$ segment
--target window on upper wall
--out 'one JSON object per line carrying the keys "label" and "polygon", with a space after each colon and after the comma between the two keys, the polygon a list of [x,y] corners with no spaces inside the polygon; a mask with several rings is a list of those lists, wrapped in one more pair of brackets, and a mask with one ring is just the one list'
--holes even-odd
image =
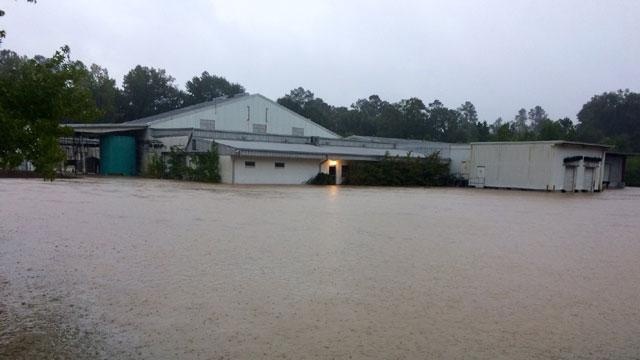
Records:
{"label": "window on upper wall", "polygon": [[215,130],[215,122],[214,120],[202,119],[200,121],[200,129],[207,130]]}
{"label": "window on upper wall", "polygon": [[296,127],[292,127],[292,135],[295,136],[304,136],[304,128]]}
{"label": "window on upper wall", "polygon": [[267,132],[267,126],[264,124],[253,124],[253,133],[263,134]]}
{"label": "window on upper wall", "polygon": [[255,168],[255,161],[245,161],[245,168]]}
{"label": "window on upper wall", "polygon": [[275,168],[285,168],[285,163],[283,162],[275,162]]}

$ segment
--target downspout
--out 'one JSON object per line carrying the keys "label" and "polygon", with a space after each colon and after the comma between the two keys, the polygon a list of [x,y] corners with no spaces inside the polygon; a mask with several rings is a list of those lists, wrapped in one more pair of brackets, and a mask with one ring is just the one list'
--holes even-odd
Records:
{"label": "downspout", "polygon": [[235,184],[235,156],[233,155],[231,155],[232,165],[232,181],[231,183],[232,185]]}

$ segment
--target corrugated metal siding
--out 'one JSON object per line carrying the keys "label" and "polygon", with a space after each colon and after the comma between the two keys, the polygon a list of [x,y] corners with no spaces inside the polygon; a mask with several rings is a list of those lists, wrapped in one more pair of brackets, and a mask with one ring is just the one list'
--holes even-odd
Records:
{"label": "corrugated metal siding", "polygon": [[[565,168],[563,161],[566,157],[581,156],[604,158],[605,147],[573,144],[571,143],[537,142],[516,143],[471,143],[470,178],[478,179],[478,167],[484,167],[484,186],[545,190],[564,190]],[[580,165],[576,169],[576,190],[583,190],[585,177],[584,166]],[[601,190],[602,166],[597,166],[593,173],[596,190]]]}
{"label": "corrugated metal siding", "polygon": [[216,130],[228,131],[253,132],[253,125],[266,125],[267,133],[273,134],[292,135],[293,128],[303,128],[305,136],[317,136],[337,139],[337,135],[291,111],[276,103],[270,101],[259,94],[242,97],[234,101],[225,102],[218,105],[200,108],[187,112],[177,114],[168,120],[151,124],[151,128],[158,129],[181,128],[199,128],[201,119],[215,121]]}

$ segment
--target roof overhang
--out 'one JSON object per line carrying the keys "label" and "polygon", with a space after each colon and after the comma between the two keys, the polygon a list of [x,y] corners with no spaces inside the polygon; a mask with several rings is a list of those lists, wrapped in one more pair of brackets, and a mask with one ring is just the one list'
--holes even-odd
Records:
{"label": "roof overhang", "polygon": [[147,125],[137,125],[115,124],[108,123],[106,124],[66,124],[65,126],[72,128],[75,133],[88,134],[102,135],[103,134],[116,133],[147,130]]}

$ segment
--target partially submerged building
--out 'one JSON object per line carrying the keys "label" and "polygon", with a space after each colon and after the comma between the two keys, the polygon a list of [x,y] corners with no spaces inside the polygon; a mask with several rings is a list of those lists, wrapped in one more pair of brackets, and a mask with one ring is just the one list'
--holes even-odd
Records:
{"label": "partially submerged building", "polygon": [[100,173],[108,175],[136,175],[144,172],[154,157],[164,157],[174,149],[188,153],[209,151],[214,143],[218,147],[220,158],[220,169],[223,182],[234,184],[299,184],[305,182],[320,172],[332,175],[338,185],[347,174],[350,161],[377,161],[387,156],[426,157],[428,153],[423,152],[419,145],[403,146],[389,138],[385,141],[375,141],[363,139],[343,139],[333,132],[259,94],[231,96],[120,124],[71,124],[77,137],[99,139]]}
{"label": "partially submerged building", "polygon": [[599,191],[606,187],[615,188],[624,186],[624,171],[625,155],[606,153],[608,146],[565,141],[496,142],[457,144],[419,140],[358,136],[344,138],[304,117],[259,94],[242,94],[230,97],[225,97],[148,117],[118,124],[72,124],[75,134],[75,138],[62,140],[70,160],[66,164],[76,168],[78,172],[125,175],[143,174],[153,159],[163,159],[174,150],[189,154],[209,151],[215,143],[218,150],[221,176],[224,183],[237,184],[301,184],[320,173],[330,174],[339,185],[349,173],[349,164],[353,161],[378,161],[387,156],[425,157],[437,153],[442,160],[448,162],[451,175],[461,183],[468,181],[470,186],[558,191]]}
{"label": "partially submerged building", "polygon": [[609,146],[603,145],[564,141],[533,141],[531,142],[497,142],[471,143],[471,150],[469,162],[470,172],[469,185],[477,187],[484,187],[539,190],[572,192],[577,191],[599,191],[603,189],[603,184],[606,153]]}

